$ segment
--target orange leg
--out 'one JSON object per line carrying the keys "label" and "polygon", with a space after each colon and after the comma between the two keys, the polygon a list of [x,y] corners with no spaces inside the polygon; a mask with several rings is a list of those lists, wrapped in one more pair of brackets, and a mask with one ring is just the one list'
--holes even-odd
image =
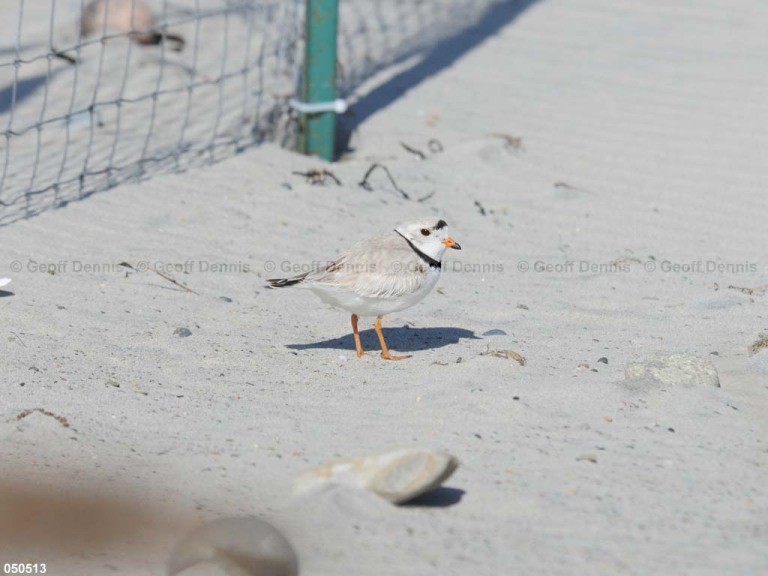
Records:
{"label": "orange leg", "polygon": [[355,342],[356,350],[357,357],[361,357],[364,355],[364,351],[362,347],[358,330],[358,317],[356,314],[352,314],[351,321],[353,329],[353,333]]}
{"label": "orange leg", "polygon": [[411,357],[409,356],[392,356],[389,351],[387,346],[382,332],[381,319],[379,316],[375,321],[374,327],[380,342],[382,351],[380,356],[384,359],[389,360],[403,360]]}

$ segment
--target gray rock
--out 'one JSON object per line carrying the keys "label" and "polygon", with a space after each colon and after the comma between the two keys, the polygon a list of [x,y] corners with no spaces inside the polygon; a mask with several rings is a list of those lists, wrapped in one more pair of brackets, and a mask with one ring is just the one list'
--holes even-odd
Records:
{"label": "gray rock", "polygon": [[181,337],[188,337],[192,335],[192,332],[187,328],[183,327],[179,327],[174,331],[174,335]]}
{"label": "gray rock", "polygon": [[487,331],[482,334],[482,337],[507,335],[507,334],[504,330],[500,329],[492,329]]}
{"label": "gray rock", "polygon": [[718,387],[720,386],[717,370],[709,360],[687,354],[675,353],[662,353],[640,360],[628,363],[625,370],[625,379],[630,380],[650,379],[666,385],[674,385],[693,386],[700,385]]}

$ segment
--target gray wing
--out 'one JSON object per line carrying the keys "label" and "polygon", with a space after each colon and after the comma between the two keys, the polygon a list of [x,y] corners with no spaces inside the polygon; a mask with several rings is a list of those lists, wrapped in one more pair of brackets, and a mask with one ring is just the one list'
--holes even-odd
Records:
{"label": "gray wing", "polygon": [[393,233],[355,244],[349,251],[322,268],[307,275],[306,281],[327,285],[347,288],[364,297],[395,298],[409,294],[419,289],[427,278],[426,265],[399,235]]}

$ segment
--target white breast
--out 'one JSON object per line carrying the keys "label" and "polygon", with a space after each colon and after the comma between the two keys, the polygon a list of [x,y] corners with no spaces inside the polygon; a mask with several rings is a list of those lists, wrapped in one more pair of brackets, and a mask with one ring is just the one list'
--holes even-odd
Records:
{"label": "white breast", "polygon": [[382,316],[406,309],[416,304],[425,298],[434,288],[440,277],[442,271],[438,268],[429,268],[425,272],[424,280],[415,290],[403,293],[394,297],[374,297],[361,295],[346,287],[320,284],[311,284],[307,286],[325,302],[332,306],[346,310],[359,316]]}

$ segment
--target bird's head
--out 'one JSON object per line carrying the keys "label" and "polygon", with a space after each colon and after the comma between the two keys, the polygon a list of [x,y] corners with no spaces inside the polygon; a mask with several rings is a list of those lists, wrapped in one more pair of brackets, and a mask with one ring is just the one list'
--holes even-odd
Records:
{"label": "bird's head", "polygon": [[407,240],[420,251],[436,261],[441,262],[444,251],[448,248],[460,250],[461,246],[451,238],[448,232],[448,225],[444,220],[435,218],[425,218],[414,222],[400,225],[394,230]]}

